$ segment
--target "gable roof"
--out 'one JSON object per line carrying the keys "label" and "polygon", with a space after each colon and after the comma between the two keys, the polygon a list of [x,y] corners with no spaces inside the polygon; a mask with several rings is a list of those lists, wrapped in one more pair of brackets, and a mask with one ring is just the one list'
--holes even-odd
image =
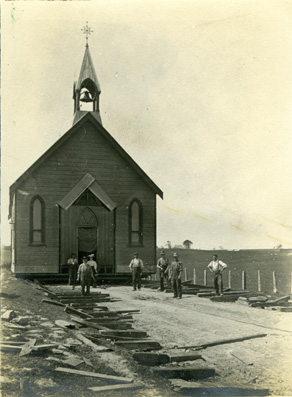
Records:
{"label": "gable roof", "polygon": [[45,153],[22,174],[10,187],[10,198],[9,217],[11,217],[11,209],[13,197],[13,194],[18,187],[20,187],[23,182],[40,166],[64,143],[69,139],[74,132],[78,130],[80,126],[88,121],[90,121],[98,131],[115,149],[124,159],[141,177],[150,188],[163,199],[163,193],[161,190],[150,178],[142,169],[131,157],[110,134],[97,120],[91,113],[93,112],[87,112],[84,116],[79,119],[71,128],[48,149]]}
{"label": "gable roof", "polygon": [[94,177],[88,173],[63,197],[63,199],[57,203],[61,207],[66,210],[79,198],[86,189],[89,189],[111,212],[116,206],[116,205],[107,194],[96,181]]}

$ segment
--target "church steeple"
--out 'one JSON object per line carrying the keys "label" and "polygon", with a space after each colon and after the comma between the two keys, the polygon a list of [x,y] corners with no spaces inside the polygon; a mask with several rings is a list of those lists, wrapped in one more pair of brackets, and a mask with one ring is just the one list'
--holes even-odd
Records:
{"label": "church steeple", "polygon": [[99,111],[99,96],[101,92],[100,87],[94,67],[88,44],[88,36],[91,32],[91,29],[87,25],[83,29],[86,36],[86,47],[80,72],[78,81],[74,83],[73,91],[74,107],[74,120],[73,124],[75,124],[86,112],[90,111],[97,119],[102,124]]}

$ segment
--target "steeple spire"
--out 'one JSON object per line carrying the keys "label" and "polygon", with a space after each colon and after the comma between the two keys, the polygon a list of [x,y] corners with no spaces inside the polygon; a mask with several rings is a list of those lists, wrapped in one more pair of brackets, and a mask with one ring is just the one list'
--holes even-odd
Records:
{"label": "steeple spire", "polygon": [[[97,77],[90,52],[88,42],[88,37],[92,31],[90,27],[88,27],[88,21],[85,26],[81,29],[86,36],[86,46],[82,64],[79,76],[78,81],[74,83],[73,91],[74,107],[74,119],[73,124],[75,124],[86,112],[90,111],[97,119],[101,124],[101,120],[99,110],[99,96],[101,92],[100,86]],[[88,110],[88,106],[92,103],[92,110]]]}

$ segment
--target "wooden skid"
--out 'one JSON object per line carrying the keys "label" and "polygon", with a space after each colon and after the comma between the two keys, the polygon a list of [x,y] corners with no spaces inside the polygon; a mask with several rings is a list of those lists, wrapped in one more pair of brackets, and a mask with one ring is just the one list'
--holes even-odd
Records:
{"label": "wooden skid", "polygon": [[138,339],[139,338],[144,338],[148,336],[146,331],[134,330],[110,330],[106,331],[100,331],[100,334],[105,334],[105,333],[109,335],[116,336],[131,337],[132,339],[134,338]]}
{"label": "wooden skid", "polygon": [[110,375],[103,374],[91,372],[84,371],[68,368],[59,367],[55,368],[55,371],[71,374],[77,375],[84,376],[94,377],[103,379],[112,380],[128,383],[130,383],[134,380],[133,379],[125,377],[114,376]]}
{"label": "wooden skid", "polygon": [[198,354],[180,354],[172,355],[167,353],[147,352],[137,352],[133,354],[133,358],[138,362],[143,365],[147,365],[151,366],[160,365],[166,364],[172,362],[176,362],[193,361],[198,359],[202,359],[202,356]]}
{"label": "wooden skid", "polygon": [[143,340],[139,339],[141,340],[118,341],[115,342],[115,345],[125,348],[129,350],[159,350],[163,347],[157,342],[152,340],[147,339]]}
{"label": "wooden skid", "polygon": [[239,296],[240,295],[224,295],[222,296],[214,296],[209,298],[211,301],[216,302],[234,302],[238,300]]}
{"label": "wooden skid", "polygon": [[187,380],[194,379],[200,379],[215,376],[215,370],[212,368],[204,368],[184,367],[163,367],[161,368],[153,369],[153,372],[157,375],[159,375],[169,379],[170,378],[179,378]]}

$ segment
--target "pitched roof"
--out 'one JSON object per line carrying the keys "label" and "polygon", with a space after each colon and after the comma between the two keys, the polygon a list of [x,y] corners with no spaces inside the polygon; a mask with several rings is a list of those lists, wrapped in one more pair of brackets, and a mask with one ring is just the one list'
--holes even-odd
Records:
{"label": "pitched roof", "polygon": [[87,79],[91,79],[96,85],[98,92],[100,93],[101,91],[99,83],[95,70],[91,56],[88,45],[86,48],[85,53],[84,55],[80,73],[76,88],[76,89],[80,90],[81,88],[82,83]]}
{"label": "pitched roof", "polygon": [[92,112],[88,112],[80,119],[58,140],[32,165],[10,186],[10,203],[9,218],[11,215],[11,209],[14,191],[28,178],[29,178],[31,174],[53,154],[63,143],[67,141],[70,137],[81,125],[87,121],[90,121],[102,135],[116,150],[125,160],[141,177],[156,194],[163,198],[163,193],[160,188],[156,185],[142,169],[119,144],[110,134],[97,120],[92,114]]}
{"label": "pitched roof", "polygon": [[89,189],[111,212],[116,206],[116,205],[102,188],[96,181],[94,177],[88,173],[63,197],[63,199],[57,203],[61,207],[66,210],[79,198],[86,189]]}

